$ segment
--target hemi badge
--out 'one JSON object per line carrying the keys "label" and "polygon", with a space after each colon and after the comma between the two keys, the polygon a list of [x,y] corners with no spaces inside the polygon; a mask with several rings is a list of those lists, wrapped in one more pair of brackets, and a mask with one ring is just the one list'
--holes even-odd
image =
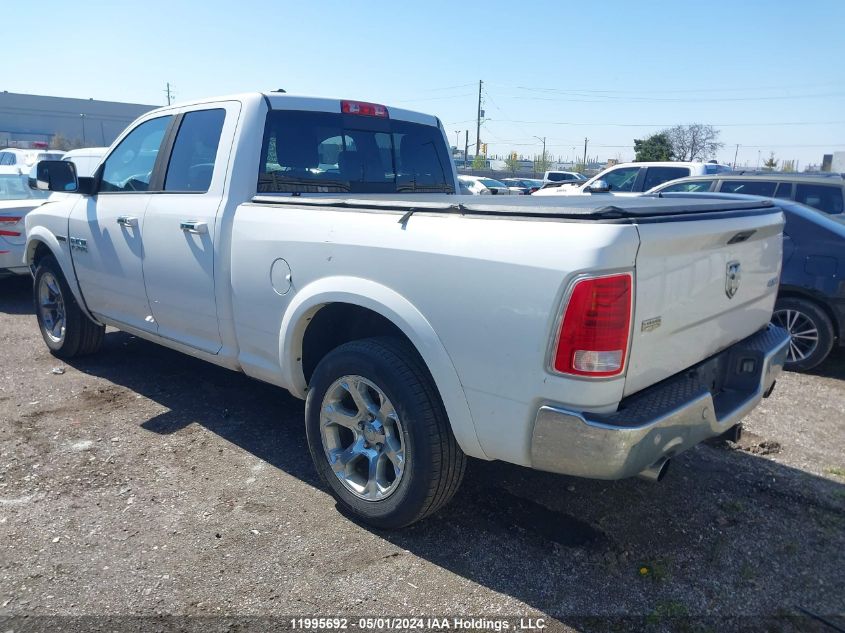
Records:
{"label": "hemi badge", "polygon": [[648,332],[656,329],[661,326],[662,321],[662,317],[656,317],[644,320],[643,319],[641,326],[641,332]]}

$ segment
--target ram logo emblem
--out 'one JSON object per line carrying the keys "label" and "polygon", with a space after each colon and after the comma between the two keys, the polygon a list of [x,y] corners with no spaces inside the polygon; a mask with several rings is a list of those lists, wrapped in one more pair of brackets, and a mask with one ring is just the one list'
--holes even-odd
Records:
{"label": "ram logo emblem", "polygon": [[725,290],[727,297],[731,300],[736,294],[740,285],[741,275],[741,264],[737,261],[732,261],[727,264]]}

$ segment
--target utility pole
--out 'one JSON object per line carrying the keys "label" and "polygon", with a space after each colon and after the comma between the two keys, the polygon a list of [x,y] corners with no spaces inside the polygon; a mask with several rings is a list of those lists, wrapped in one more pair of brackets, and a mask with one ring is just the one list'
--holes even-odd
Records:
{"label": "utility pole", "polygon": [[477,156],[481,148],[480,139],[480,128],[481,120],[484,114],[481,108],[482,98],[482,89],[483,81],[479,80],[478,98],[477,109],[477,123],[476,146],[476,154]]}
{"label": "utility pole", "polygon": [[456,150],[459,146],[459,130],[455,130],[456,138]]}
{"label": "utility pole", "polygon": [[755,171],[759,171],[760,167],[761,150],[758,149],[758,154],[757,165]]}
{"label": "utility pole", "polygon": [[464,168],[468,167],[467,166],[468,156],[468,135],[469,131],[465,129],[465,143],[464,164]]}
{"label": "utility pole", "polygon": [[174,96],[171,90],[171,85],[167,81],[166,86],[167,105],[171,105],[171,101],[173,96]]}
{"label": "utility pole", "polygon": [[81,122],[82,126],[82,139],[83,145],[87,145],[86,136],[86,131],[85,120],[86,116],[84,113],[80,113]]}
{"label": "utility pole", "polygon": [[533,137],[539,140],[543,143],[542,159],[542,163],[544,171],[548,170],[548,166],[546,162],[546,137],[541,137],[535,136]]}
{"label": "utility pole", "polygon": [[584,156],[583,163],[584,169],[586,169],[587,161],[587,155],[588,139],[589,138],[585,137],[584,144]]}
{"label": "utility pole", "polygon": [[733,166],[734,171],[736,169],[737,161],[738,150],[740,145],[738,143],[736,146],[735,156]]}

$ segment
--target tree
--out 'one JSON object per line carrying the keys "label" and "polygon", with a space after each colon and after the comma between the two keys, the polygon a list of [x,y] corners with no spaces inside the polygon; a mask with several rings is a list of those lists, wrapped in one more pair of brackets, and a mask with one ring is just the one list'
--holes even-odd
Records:
{"label": "tree", "polygon": [[506,166],[508,170],[511,174],[515,175],[519,171],[520,167],[519,161],[516,152],[511,152],[505,160]]}
{"label": "tree", "polygon": [[697,123],[688,125],[678,125],[664,130],[661,134],[666,135],[676,160],[683,161],[705,160],[715,157],[716,152],[725,145],[718,140],[720,132],[711,125]]}
{"label": "tree", "polygon": [[763,169],[767,171],[774,171],[777,167],[779,162],[775,157],[774,152],[770,152],[769,158],[764,161],[763,165]]}
{"label": "tree", "polygon": [[670,161],[674,156],[672,146],[666,133],[660,133],[654,134],[642,140],[638,139],[634,139],[635,162],[650,161]]}
{"label": "tree", "polygon": [[784,160],[781,167],[782,171],[787,172],[796,172],[795,164],[795,160]]}
{"label": "tree", "polygon": [[546,154],[534,155],[534,173],[543,173],[549,170],[552,163],[550,156]]}
{"label": "tree", "polygon": [[77,138],[70,139],[66,137],[61,133],[57,133],[52,136],[49,142],[49,148],[59,150],[65,151],[84,147],[81,139]]}
{"label": "tree", "polygon": [[486,159],[484,155],[480,154],[476,154],[472,163],[472,170],[481,170],[485,169],[486,165]]}

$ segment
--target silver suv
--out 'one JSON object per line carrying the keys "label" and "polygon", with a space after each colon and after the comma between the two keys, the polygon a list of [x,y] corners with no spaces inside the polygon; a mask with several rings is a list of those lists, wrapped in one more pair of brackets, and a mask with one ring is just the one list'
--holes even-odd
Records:
{"label": "silver suv", "polygon": [[752,172],[738,173],[734,172],[709,176],[688,177],[675,180],[654,187],[647,193],[694,192],[714,192],[744,194],[793,200],[833,215],[843,214],[845,210],[845,181],[841,174],[810,174],[766,172]]}

